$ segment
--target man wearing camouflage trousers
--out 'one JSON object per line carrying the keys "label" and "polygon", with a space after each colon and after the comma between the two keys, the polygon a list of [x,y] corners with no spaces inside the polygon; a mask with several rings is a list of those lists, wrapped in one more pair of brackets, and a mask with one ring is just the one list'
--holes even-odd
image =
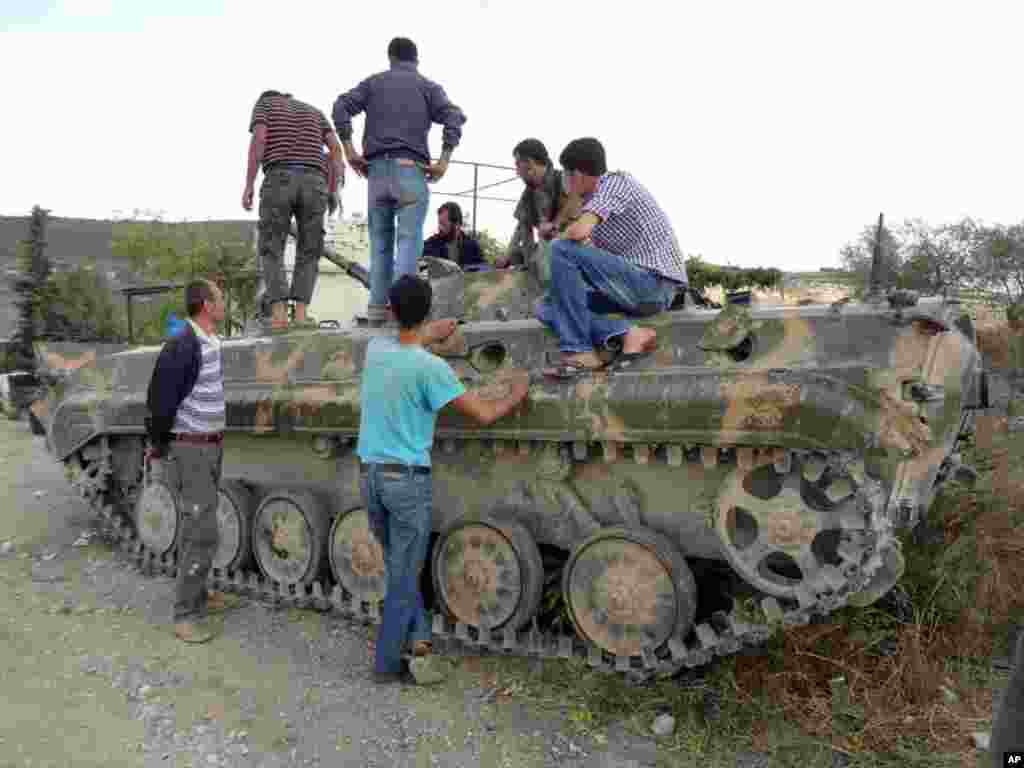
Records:
{"label": "man wearing camouflage trousers", "polygon": [[186,302],[189,319],[182,331],[165,343],[158,357],[147,392],[149,447],[147,457],[154,475],[165,481],[178,499],[182,512],[182,529],[178,547],[176,592],[173,612],[176,636],[186,643],[203,643],[216,635],[207,619],[208,611],[221,611],[227,606],[224,593],[207,591],[206,579],[219,543],[217,522],[218,494],[222,468],[222,447],[225,413],[221,349],[215,326],[224,319],[224,298],[216,285],[202,279],[186,286]]}
{"label": "man wearing camouflage trousers", "polygon": [[[259,251],[274,328],[282,328],[288,325],[286,301],[295,300],[295,323],[307,323],[306,309],[312,298],[318,274],[318,263],[323,251],[325,210],[333,213],[338,204],[337,191],[330,181],[343,187],[345,174],[341,145],[322,111],[291,96],[274,91],[265,91],[256,102],[250,120],[250,141],[247,172],[242,204],[247,211],[252,209],[255,177],[261,164],[264,175],[259,204]],[[285,288],[283,257],[293,214],[296,222],[297,238],[291,290]],[[327,156],[323,151],[325,144],[329,151]]]}

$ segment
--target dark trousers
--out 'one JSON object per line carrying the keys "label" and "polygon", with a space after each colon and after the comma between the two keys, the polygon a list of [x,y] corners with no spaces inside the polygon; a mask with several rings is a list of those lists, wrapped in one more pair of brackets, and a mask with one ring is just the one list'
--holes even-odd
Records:
{"label": "dark trousers", "polygon": [[181,508],[181,528],[177,551],[177,576],[173,614],[175,622],[190,620],[205,615],[207,596],[207,578],[219,544],[217,514],[223,459],[223,445],[172,442],[165,461],[154,462],[154,470],[160,465],[163,477],[177,497]]}
{"label": "dark trousers", "polygon": [[[313,295],[324,244],[324,215],[327,209],[327,181],[323,174],[312,168],[307,169],[276,167],[267,172],[260,189],[258,245],[266,288],[266,298],[269,303],[289,299],[308,305]],[[283,257],[293,215],[298,236],[290,292],[286,288]]]}

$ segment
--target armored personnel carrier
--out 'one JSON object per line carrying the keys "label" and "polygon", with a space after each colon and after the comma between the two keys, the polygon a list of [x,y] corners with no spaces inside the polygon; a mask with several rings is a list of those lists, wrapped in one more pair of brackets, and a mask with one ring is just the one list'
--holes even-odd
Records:
{"label": "armored personnel carrier", "polygon": [[[895,292],[866,301],[786,307],[735,303],[704,309],[685,291],[669,311],[636,320],[658,330],[659,350],[630,368],[613,367],[571,380],[546,380],[538,371],[558,353],[557,338],[532,316],[534,303],[546,289],[536,269],[464,273],[452,262],[427,258],[420,265],[435,287],[434,317],[458,317],[457,331],[432,346],[471,388],[501,394],[509,371],[531,371],[531,390],[524,406],[485,429],[448,408],[439,415],[433,458],[434,531],[428,565],[435,645],[465,644],[504,653],[586,659],[596,669],[667,674],[762,641],[779,627],[799,625],[848,605],[867,606],[890,590],[904,571],[898,529],[912,525],[931,503],[940,484],[960,470],[958,444],[971,431],[973,409],[987,407],[987,386],[970,319],[956,301]],[[211,578],[218,587],[372,622],[378,618],[387,580],[381,550],[370,531],[359,491],[359,461],[354,452],[360,417],[360,374],[369,338],[394,331],[357,325],[347,330],[303,329],[226,340],[223,349],[228,421],[219,519],[221,538]],[[143,347],[108,355],[75,369],[36,404],[50,452],[85,499],[111,521],[142,566],[172,574],[181,518],[176,497],[145,465],[145,393],[159,348]],[[556,630],[538,623],[542,594],[559,591],[569,621]],[[350,264],[350,276],[365,283],[365,270]]]}

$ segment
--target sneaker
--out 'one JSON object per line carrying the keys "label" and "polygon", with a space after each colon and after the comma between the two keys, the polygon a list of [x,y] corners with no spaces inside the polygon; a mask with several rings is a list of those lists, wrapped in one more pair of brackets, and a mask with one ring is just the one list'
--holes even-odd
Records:
{"label": "sneaker", "polygon": [[417,684],[422,686],[427,685],[432,685],[443,682],[447,677],[447,673],[441,660],[435,656],[429,655],[419,657],[415,657],[409,663],[409,669]]}
{"label": "sneaker", "polygon": [[415,685],[417,681],[407,669],[403,669],[403,671],[396,673],[392,672],[386,673],[374,671],[372,677],[374,683],[382,685],[396,684],[403,685]]}
{"label": "sneaker", "polygon": [[186,643],[193,644],[198,644],[205,643],[211,640],[220,633],[207,623],[201,623],[190,621],[181,621],[176,623],[174,629],[176,637]]}

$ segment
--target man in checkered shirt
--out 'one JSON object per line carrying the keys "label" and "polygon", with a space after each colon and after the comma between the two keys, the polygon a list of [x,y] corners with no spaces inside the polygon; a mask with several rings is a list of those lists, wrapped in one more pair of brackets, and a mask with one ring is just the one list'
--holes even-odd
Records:
{"label": "man in checkered shirt", "polygon": [[631,360],[651,353],[656,345],[656,331],[606,316],[613,313],[644,317],[670,308],[677,291],[689,285],[684,259],[671,223],[649,191],[628,173],[607,171],[604,148],[596,138],[581,138],[568,143],[560,157],[568,192],[583,197],[581,215],[551,247],[551,288],[537,309],[538,318],[559,334],[562,365],[544,371],[548,376],[569,377],[606,365],[596,351],[614,346],[608,341],[618,338],[622,345],[616,361]]}

